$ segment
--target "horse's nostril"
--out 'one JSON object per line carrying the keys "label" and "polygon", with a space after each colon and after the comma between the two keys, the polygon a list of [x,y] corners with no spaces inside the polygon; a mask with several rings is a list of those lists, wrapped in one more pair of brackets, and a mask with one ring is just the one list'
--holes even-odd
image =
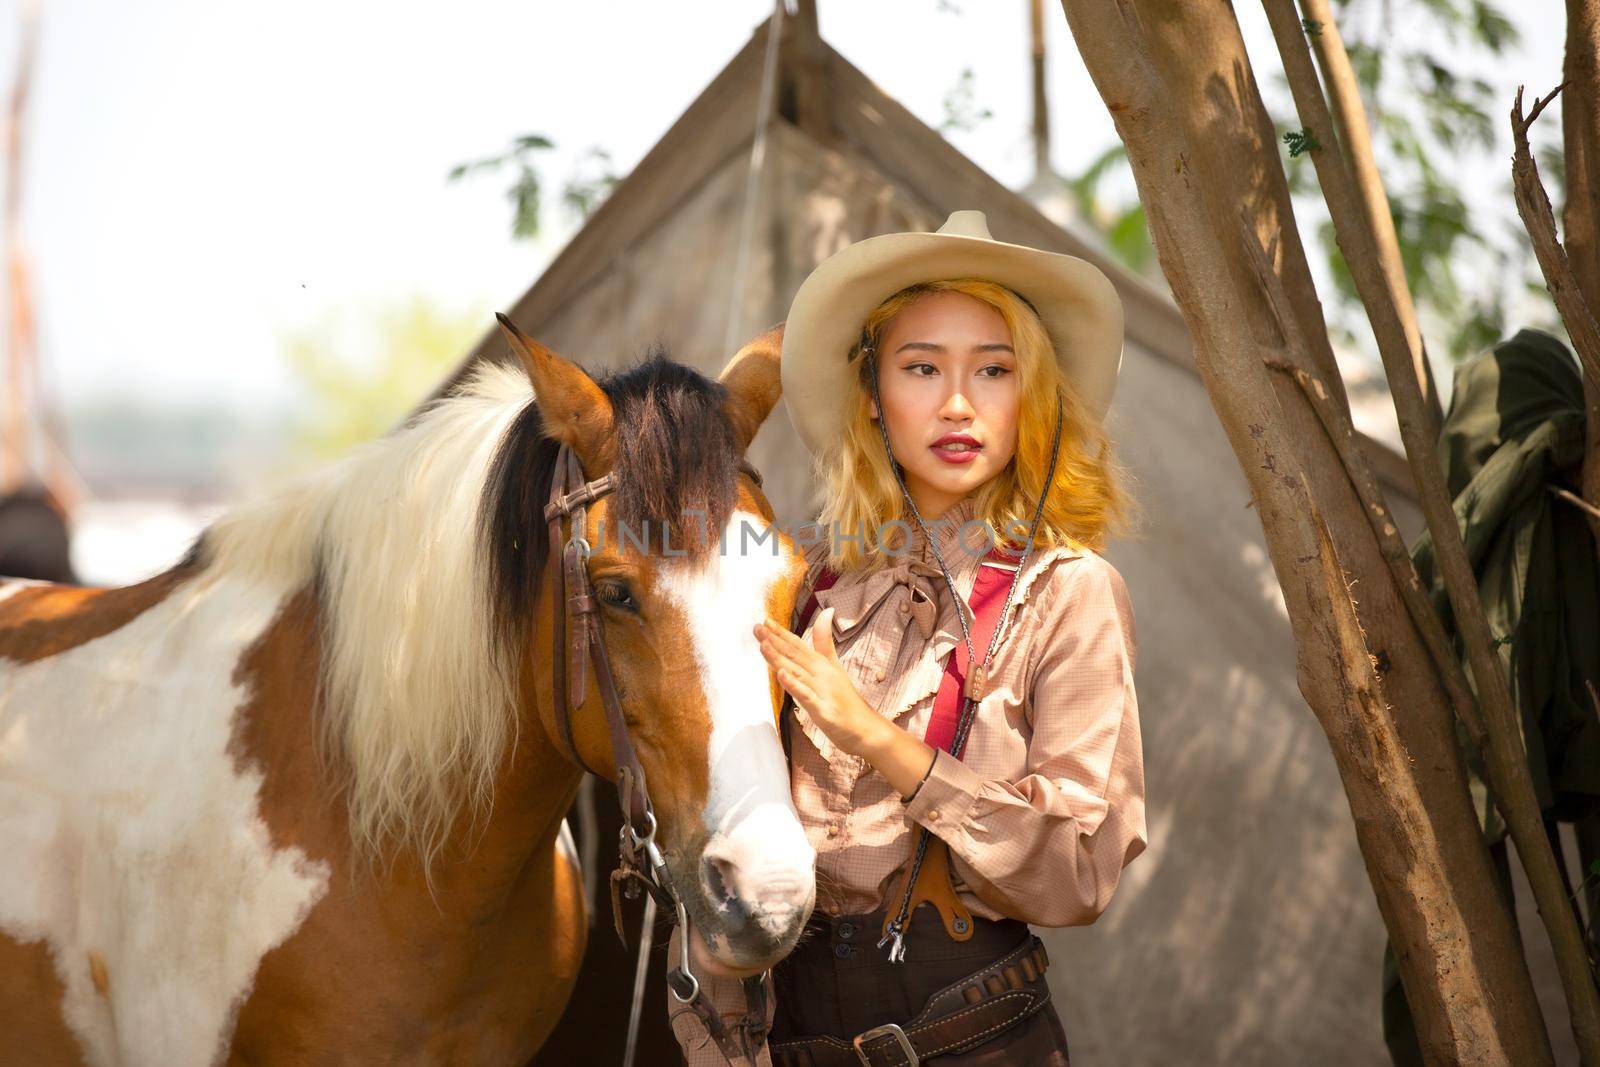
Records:
{"label": "horse's nostril", "polygon": [[733,902],[732,884],[734,871],[734,865],[727,860],[719,857],[706,856],[703,861],[703,875],[708,896],[716,905],[725,906]]}

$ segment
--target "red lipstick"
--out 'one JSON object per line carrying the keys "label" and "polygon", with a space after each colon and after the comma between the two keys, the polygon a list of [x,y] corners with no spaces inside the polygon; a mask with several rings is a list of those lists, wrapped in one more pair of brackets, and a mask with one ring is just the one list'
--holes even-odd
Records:
{"label": "red lipstick", "polygon": [[971,435],[963,433],[949,433],[940,437],[930,446],[930,450],[944,462],[955,464],[964,464],[973,461],[982,449],[982,445]]}

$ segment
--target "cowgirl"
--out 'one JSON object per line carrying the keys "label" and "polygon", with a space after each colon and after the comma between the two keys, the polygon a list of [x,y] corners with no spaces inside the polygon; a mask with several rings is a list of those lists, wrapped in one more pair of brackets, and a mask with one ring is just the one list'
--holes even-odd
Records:
{"label": "cowgirl", "polygon": [[[1096,550],[1127,512],[1101,425],[1121,362],[1123,313],[1112,283],[1084,260],[991,240],[981,211],[957,211],[937,233],[899,233],[857,242],[820,265],[799,289],[786,325],[781,374],[789,412],[828,492],[792,632],[757,626],[762,651],[787,694],[783,734],[791,756],[793,799],[817,856],[817,905],[806,937],[774,971],[770,1038],[759,1062],[777,1064],[1067,1064],[1067,1043],[1043,974],[1048,959],[1027,927],[1091,924],[1107,906],[1124,867],[1146,848],[1141,744],[1134,687],[1135,625],[1123,578]],[[698,950],[691,958],[723,1016],[736,1019],[746,1004],[738,981]],[[697,1017],[678,1011],[673,1026],[692,1067],[724,1062]]]}

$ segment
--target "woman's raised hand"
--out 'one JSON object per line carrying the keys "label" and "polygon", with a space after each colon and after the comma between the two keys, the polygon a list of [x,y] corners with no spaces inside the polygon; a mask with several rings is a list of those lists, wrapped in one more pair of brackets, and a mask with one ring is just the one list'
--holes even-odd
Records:
{"label": "woman's raised hand", "polygon": [[833,607],[819,612],[811,631],[812,642],[763,620],[754,627],[762,653],[785,690],[838,748],[853,755],[864,756],[869,733],[883,721],[859,694],[838,657],[832,638]]}
{"label": "woman's raised hand", "polygon": [[818,612],[809,642],[764,620],[754,627],[762,652],[784,689],[841,751],[867,759],[903,796],[913,793],[922,780],[936,753],[923,741],[878,714],[860,695],[838,657],[833,641],[833,607]]}

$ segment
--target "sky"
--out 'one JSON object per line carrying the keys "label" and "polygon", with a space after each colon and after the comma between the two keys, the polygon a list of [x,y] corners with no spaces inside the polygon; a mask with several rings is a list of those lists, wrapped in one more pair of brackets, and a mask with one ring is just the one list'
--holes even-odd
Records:
{"label": "sky", "polygon": [[[294,0],[250,4],[229,0],[46,0],[27,158],[24,233],[33,253],[45,377],[56,403],[202,407],[246,413],[292,409],[298,392],[281,354],[286,336],[336,313],[359,316],[418,294],[451,308],[508,308],[576,228],[560,216],[538,242],[513,242],[503,176],[446,183],[451,166],[500,151],[513,135],[538,131],[557,142],[543,169],[556,186],[586,149],[604,147],[624,175],[672,123],[772,10],[763,0],[720,0],[673,5],[615,0],[437,5]],[[951,142],[1007,185],[1018,187],[1031,178],[1026,0],[820,0],[823,37],[925,122],[938,125],[945,95],[965,67],[972,67],[977,98],[994,116]],[[1080,169],[1113,141],[1113,126],[1075,51],[1058,5],[1048,6],[1054,164],[1065,173]],[[1523,48],[1486,73],[1507,105],[1518,81],[1543,93],[1560,77],[1560,18],[1533,18],[1538,1],[1507,10],[1527,37]],[[1257,68],[1276,62],[1258,2],[1236,3]],[[16,48],[16,2],[0,5],[0,75],[9,87]],[[1510,142],[1501,111],[1504,166],[1484,168],[1484,196],[1509,167]]]}

